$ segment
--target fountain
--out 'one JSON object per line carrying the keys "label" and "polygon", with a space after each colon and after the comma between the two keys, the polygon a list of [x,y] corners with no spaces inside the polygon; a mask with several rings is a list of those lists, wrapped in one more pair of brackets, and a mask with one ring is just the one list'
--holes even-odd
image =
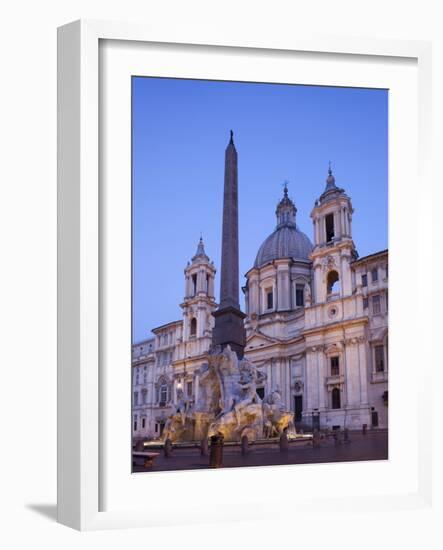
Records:
{"label": "fountain", "polygon": [[208,357],[208,362],[201,367],[199,373],[199,399],[193,407],[180,396],[175,413],[168,418],[163,435],[164,440],[168,439],[173,442],[188,441],[199,441],[217,434],[222,435],[225,441],[240,442],[245,435],[249,442],[269,438],[278,437],[286,430],[289,437],[295,436],[292,412],[286,411],[277,389],[262,401],[255,390],[264,381],[265,375],[246,359],[238,359],[237,354],[228,346],[222,350],[214,350]]}

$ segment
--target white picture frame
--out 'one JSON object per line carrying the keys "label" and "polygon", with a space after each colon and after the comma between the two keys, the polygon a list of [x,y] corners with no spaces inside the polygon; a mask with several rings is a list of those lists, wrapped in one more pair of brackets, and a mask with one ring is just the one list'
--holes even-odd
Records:
{"label": "white picture frame", "polygon": [[[221,48],[231,56],[270,52],[283,57],[290,53],[337,56],[352,63],[384,58],[394,65],[398,61],[413,60],[418,84],[417,113],[418,157],[409,159],[409,167],[417,166],[420,188],[431,194],[430,161],[428,153],[431,146],[431,44],[421,42],[307,35],[280,39],[252,38],[250,33],[243,39],[208,40],[204,35],[188,37],[185,30],[169,34],[134,24],[94,21],[78,21],[59,28],[58,39],[58,121],[58,213],[59,225],[58,260],[58,521],[80,530],[147,526],[188,522],[263,518],[266,514],[285,515],[282,510],[268,511],[267,502],[281,502],[284,508],[293,507],[304,513],[333,506],[336,512],[345,513],[351,509],[368,510],[376,506],[378,510],[419,509],[430,508],[432,500],[432,444],[429,400],[424,383],[431,384],[432,377],[430,351],[423,358],[423,378],[414,391],[415,411],[410,424],[415,427],[413,449],[417,451],[402,475],[414,472],[409,484],[403,485],[399,476],[397,488],[382,494],[376,491],[356,495],[353,482],[334,498],[326,499],[321,490],[313,489],[311,497],[271,491],[261,497],[253,492],[238,495],[237,501],[228,507],[230,493],[220,494],[218,507],[208,507],[203,499],[196,498],[186,507],[180,506],[180,500],[162,496],[162,486],[189,488],[190,484],[207,486],[209,480],[218,487],[254,482],[254,476],[262,476],[268,487],[274,478],[280,483],[289,473],[288,467],[210,472],[184,472],[132,478],[123,480],[131,489],[120,488],[109,507],[104,497],[103,484],[118,483],[115,469],[122,468],[122,460],[103,465],[109,454],[109,434],[105,428],[108,399],[116,399],[117,378],[111,386],[103,384],[103,352],[100,344],[103,327],[103,303],[108,301],[109,285],[118,284],[118,280],[103,282],[104,271],[109,264],[102,245],[109,227],[103,220],[116,206],[122,197],[115,196],[103,201],[103,179],[100,173],[101,137],[99,124],[101,108],[99,90],[101,63],[110,61],[100,53],[100,44],[109,41],[131,48],[141,44],[174,45],[174,51],[192,45],[211,59],[211,48]],[[358,479],[361,471],[348,464],[321,465],[318,476],[325,483],[331,470],[335,475]],[[130,495],[142,485],[149,484],[153,497],[150,504],[143,507]],[[395,181],[401,177],[412,186],[418,178],[395,159]],[[423,235],[432,221],[421,212],[420,217],[412,222]],[[413,288],[417,289],[425,276],[418,268],[413,274]],[[121,416],[115,431],[120,434],[127,423],[127,437],[130,438],[129,422]],[[410,304],[414,311],[427,314],[417,297]],[[119,434],[110,449],[125,448],[126,442]],[[425,254],[433,244],[427,240],[427,245],[416,251],[417,257]],[[390,234],[395,243],[402,239],[395,228]],[[402,445],[397,425],[397,441],[390,441],[390,445]],[[128,405],[127,396],[121,395],[122,411]],[[395,260],[390,270],[391,280],[395,280]],[[119,306],[127,312],[131,305],[127,301]],[[150,59],[161,63],[158,51]],[[399,228],[408,221],[400,216]],[[127,257],[128,248],[120,250]],[[415,387],[405,381],[407,389]],[[130,357],[129,343],[125,354]],[[127,196],[121,204],[127,204]]]}

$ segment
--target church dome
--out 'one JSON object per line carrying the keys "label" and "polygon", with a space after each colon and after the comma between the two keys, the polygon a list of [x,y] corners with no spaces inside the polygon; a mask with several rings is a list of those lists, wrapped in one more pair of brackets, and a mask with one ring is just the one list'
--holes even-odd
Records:
{"label": "church dome", "polygon": [[296,228],[286,227],[281,227],[273,232],[263,243],[260,247],[255,260],[254,267],[259,268],[277,259],[289,257],[295,259],[303,260],[307,261],[312,250],[313,246],[308,237],[302,232]]}
{"label": "church dome", "polygon": [[285,185],[283,198],[278,205],[276,210],[277,222],[276,230],[272,234],[268,236],[259,249],[254,263],[254,267],[259,268],[277,259],[286,258],[308,261],[312,250],[313,246],[307,235],[298,229],[295,222],[296,208],[293,202],[288,196],[287,186]]}

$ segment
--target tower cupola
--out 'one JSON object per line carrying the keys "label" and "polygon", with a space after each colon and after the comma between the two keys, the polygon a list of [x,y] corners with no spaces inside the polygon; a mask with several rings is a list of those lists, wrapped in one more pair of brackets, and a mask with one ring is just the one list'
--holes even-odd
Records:
{"label": "tower cupola", "polygon": [[204,247],[204,243],[202,237],[200,235],[200,239],[198,244],[196,253],[192,258],[192,263],[195,263],[199,261],[203,261],[205,262],[209,261],[209,257],[206,255]]}

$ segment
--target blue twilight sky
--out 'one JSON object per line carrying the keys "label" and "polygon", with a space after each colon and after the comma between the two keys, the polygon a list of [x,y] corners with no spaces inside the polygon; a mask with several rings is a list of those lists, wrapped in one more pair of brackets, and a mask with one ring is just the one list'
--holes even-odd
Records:
{"label": "blue twilight sky", "polygon": [[[284,179],[289,181],[289,194],[297,206],[297,225],[313,240],[312,224],[309,216],[315,201],[324,190],[329,159],[338,185],[344,188],[353,201],[353,235],[360,257],[387,248],[388,108],[388,91],[380,90],[134,77],[132,82],[133,178],[133,342],[150,337],[150,329],[181,318],[180,304],[184,295],[184,268],[195,252],[201,231],[207,252],[219,271],[220,261],[222,206],[225,150],[229,140],[229,129],[233,129],[239,164],[239,225],[241,286],[245,281],[243,275],[251,267],[260,244],[275,229],[275,208],[282,195]],[[219,281],[217,277],[216,286],[218,296]]]}

